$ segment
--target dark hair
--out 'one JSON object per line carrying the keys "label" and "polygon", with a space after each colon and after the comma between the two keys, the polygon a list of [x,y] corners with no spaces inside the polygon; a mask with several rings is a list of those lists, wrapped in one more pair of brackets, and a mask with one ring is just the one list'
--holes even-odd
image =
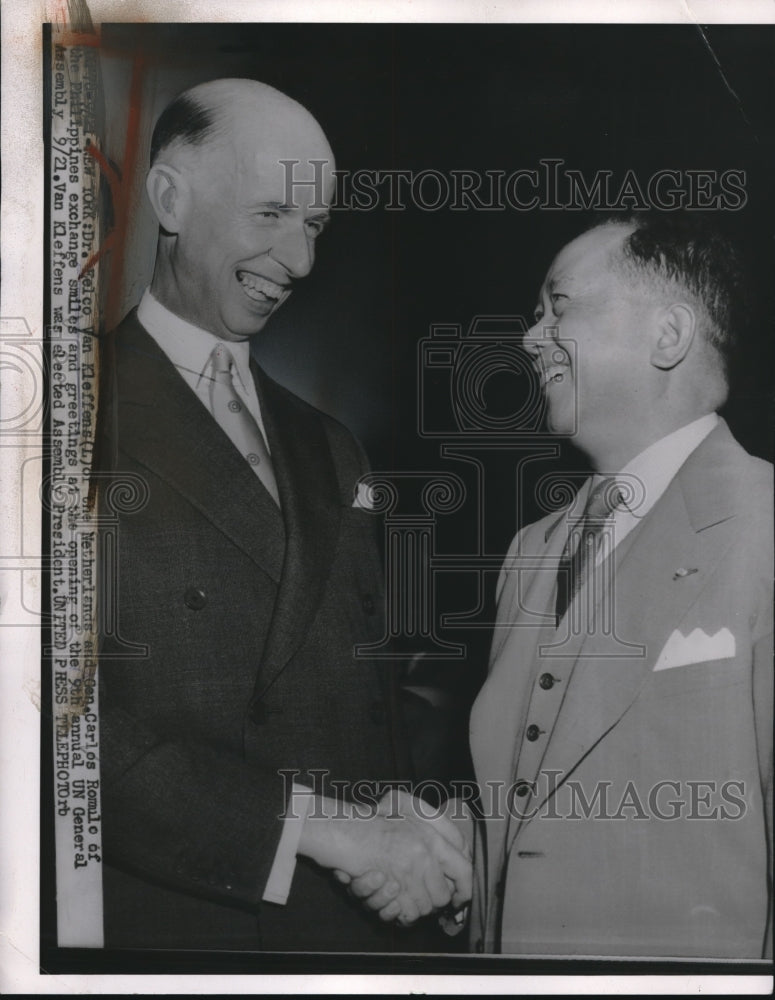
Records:
{"label": "dark hair", "polygon": [[724,367],[728,367],[744,316],[744,307],[747,295],[745,273],[741,257],[733,244],[704,217],[681,212],[669,213],[646,212],[606,218],[592,227],[608,223],[632,225],[635,229],[624,241],[620,258],[627,272],[635,276],[675,284],[687,291],[704,312],[704,334],[720,354]]}
{"label": "dark hair", "polygon": [[150,150],[150,166],[154,164],[160,152],[175,142],[191,145],[201,145],[210,137],[215,130],[217,122],[212,109],[206,107],[190,96],[183,94],[173,100],[164,110],[157,121],[153,131]]}

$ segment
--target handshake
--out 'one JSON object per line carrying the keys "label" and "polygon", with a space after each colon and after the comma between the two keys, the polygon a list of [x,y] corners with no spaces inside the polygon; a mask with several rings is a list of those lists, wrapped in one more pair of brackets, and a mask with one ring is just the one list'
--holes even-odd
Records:
{"label": "handshake", "polygon": [[305,819],[298,851],[333,872],[338,881],[349,886],[350,892],[381,919],[408,926],[422,916],[446,907],[458,910],[470,900],[472,891],[471,838],[472,823],[460,802],[449,802],[447,808],[429,817],[429,805],[402,791],[392,791],[384,796],[370,815],[364,816],[353,807],[325,798],[317,800],[319,807]]}

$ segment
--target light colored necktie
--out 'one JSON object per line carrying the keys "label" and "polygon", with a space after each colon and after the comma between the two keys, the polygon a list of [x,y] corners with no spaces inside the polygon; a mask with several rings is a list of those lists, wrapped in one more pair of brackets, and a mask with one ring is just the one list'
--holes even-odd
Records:
{"label": "light colored necktie", "polygon": [[559,565],[557,582],[556,619],[558,623],[582,585],[589,571],[590,565],[594,565],[598,544],[598,540],[604,528],[611,523],[613,512],[622,499],[615,477],[606,477],[590,493],[586,503],[580,526],[571,532]]}
{"label": "light colored necktie", "polygon": [[213,416],[248,462],[276,504],[280,506],[277,486],[269,453],[261,430],[236,390],[234,382],[238,375],[233,355],[225,344],[217,344],[210,356],[210,402]]}

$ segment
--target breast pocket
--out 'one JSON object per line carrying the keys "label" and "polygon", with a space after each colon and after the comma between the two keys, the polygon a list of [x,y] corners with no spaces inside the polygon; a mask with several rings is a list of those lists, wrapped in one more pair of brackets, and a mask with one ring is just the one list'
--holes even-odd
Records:
{"label": "breast pocket", "polygon": [[378,525],[382,523],[382,515],[361,506],[342,505],[342,517],[344,522],[348,524],[370,526],[373,531]]}
{"label": "breast pocket", "polygon": [[739,657],[732,657],[722,659],[692,663],[655,671],[651,671],[641,691],[641,698],[674,698],[736,685],[744,681],[746,672],[744,666]]}

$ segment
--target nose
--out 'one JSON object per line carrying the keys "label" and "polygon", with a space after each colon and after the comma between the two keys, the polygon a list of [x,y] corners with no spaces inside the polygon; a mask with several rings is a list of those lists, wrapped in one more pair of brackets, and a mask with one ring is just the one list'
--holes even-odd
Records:
{"label": "nose", "polygon": [[274,244],[271,254],[287,271],[292,278],[296,279],[304,277],[310,273],[315,260],[314,241],[308,236],[303,224],[293,222],[285,228]]}
{"label": "nose", "polygon": [[528,329],[524,336],[523,345],[525,351],[533,357],[538,357],[541,352],[552,346],[557,339],[557,327],[548,322],[542,318],[536,321],[533,326]]}

